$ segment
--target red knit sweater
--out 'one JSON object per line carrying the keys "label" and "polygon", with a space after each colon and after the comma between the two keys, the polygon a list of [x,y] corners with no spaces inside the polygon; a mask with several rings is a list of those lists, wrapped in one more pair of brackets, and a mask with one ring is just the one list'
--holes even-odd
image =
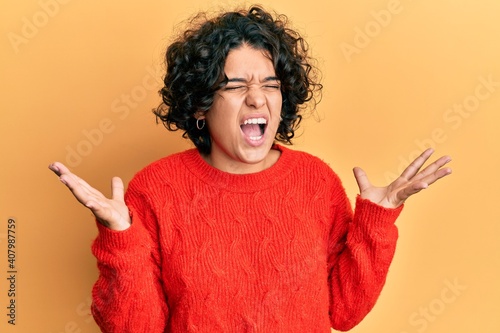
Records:
{"label": "red knit sweater", "polygon": [[348,330],[360,322],[374,305],[382,289],[395,248],[397,232],[394,222],[402,208],[387,209],[357,197],[354,215],[338,176],[323,162],[308,154],[276,146],[283,153],[275,165],[259,173],[240,175],[226,173],[209,166],[194,149],[162,159],[146,167],[133,178],[127,190],[126,201],[131,213],[132,226],[124,231],[113,231],[98,224],[99,234],[93,245],[93,252],[97,259],[100,274],[93,290],[93,316],[103,332],[135,333],[174,332],[315,332],[328,333],[332,327],[338,330]]}

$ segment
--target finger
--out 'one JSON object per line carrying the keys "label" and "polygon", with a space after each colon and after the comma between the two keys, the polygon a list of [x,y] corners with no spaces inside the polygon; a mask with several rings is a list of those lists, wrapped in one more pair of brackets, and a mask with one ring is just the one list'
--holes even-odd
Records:
{"label": "finger", "polygon": [[61,164],[55,164],[54,167],[57,170],[54,172],[59,172],[60,176],[59,178],[62,183],[65,184],[79,202],[86,206],[90,200],[95,200],[100,201],[105,198],[102,193],[91,186],[85,181],[73,173],[69,171],[70,170]]}
{"label": "finger", "polygon": [[81,178],[73,174],[73,175],[80,186],[86,190],[89,194],[96,197],[97,198],[102,199],[106,199],[106,198],[103,193],[102,193],[91,185]]}
{"label": "finger", "polygon": [[98,194],[99,192],[92,188],[89,184],[79,177],[74,174],[70,173],[68,174],[62,174],[60,177],[61,182],[62,182],[72,191],[80,189],[82,191],[80,192],[85,192],[89,194]]}
{"label": "finger", "polygon": [[452,169],[450,168],[441,168],[441,167],[437,170],[436,170],[430,174],[420,179],[420,181],[426,183],[427,185],[431,185],[432,184],[438,180],[452,173]]}
{"label": "finger", "polygon": [[372,185],[363,169],[359,168],[360,167],[355,167],[353,170],[354,175],[359,189],[360,193],[365,191],[366,189],[371,187]]}
{"label": "finger", "polygon": [[[412,180],[417,180],[422,179],[431,175],[442,168],[442,167],[450,162],[451,162],[451,157],[447,156],[442,156],[433,163],[430,164],[416,176]],[[451,169],[447,169],[445,170],[451,171]]]}
{"label": "finger", "polygon": [[57,175],[59,176],[60,175],[60,171],[57,165],[58,162],[55,162],[51,164],[47,167]]}
{"label": "finger", "polygon": [[425,182],[415,182],[405,187],[397,192],[396,196],[399,201],[400,199],[400,202],[403,202],[413,195],[428,187],[428,184]]}
{"label": "finger", "polygon": [[405,169],[401,175],[401,177],[407,180],[409,180],[415,176],[418,172],[422,166],[429,158],[434,152],[433,148],[429,148],[426,150],[419,156]]}
{"label": "finger", "polygon": [[[63,164],[59,162],[55,162],[50,165],[49,164],[49,169],[53,171],[55,174],[59,176],[62,182],[66,185],[70,183],[74,186],[75,183],[82,183],[82,182],[81,178],[80,178],[74,174]],[[69,179],[73,179],[75,181],[70,181]],[[84,185],[86,184],[81,184]]]}
{"label": "finger", "polygon": [[71,175],[65,174],[60,176],[60,181],[67,186],[67,187],[72,193],[79,202],[86,206],[89,201],[96,197],[95,193],[89,189],[89,186],[85,186],[77,179]]}
{"label": "finger", "polygon": [[438,180],[452,173],[452,168],[441,168],[429,175],[417,181],[412,182],[410,185],[400,190],[397,194],[397,199],[404,201],[411,196],[421,191],[422,190],[428,188],[432,184]]}
{"label": "finger", "polygon": [[87,183],[87,182],[75,174],[70,171],[66,166],[58,162],[56,162],[49,166],[50,169],[56,173],[59,177],[62,183],[69,187],[72,191],[79,186],[89,194],[97,197],[102,196],[102,193],[98,191]]}
{"label": "finger", "polygon": [[55,162],[49,165],[49,169],[54,172],[57,176],[60,176],[65,173],[71,173],[69,169],[63,164],[59,162]]}
{"label": "finger", "polygon": [[112,180],[112,197],[115,201],[116,200],[123,202],[124,200],[124,185],[122,180],[118,177],[113,177]]}

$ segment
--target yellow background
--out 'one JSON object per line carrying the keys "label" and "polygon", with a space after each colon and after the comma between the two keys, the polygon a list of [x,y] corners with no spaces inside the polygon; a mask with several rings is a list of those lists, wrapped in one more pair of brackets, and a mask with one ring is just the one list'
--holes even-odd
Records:
{"label": "yellow background", "polygon": [[[409,200],[398,222],[401,236],[385,289],[372,313],[352,332],[412,333],[417,332],[500,332],[500,265],[499,160],[500,54],[500,2],[496,0],[433,1],[429,0],[311,1],[265,0],[261,4],[287,14],[295,27],[305,34],[324,77],[323,99],[314,115],[304,120],[295,147],[324,158],[341,177],[351,199],[358,191],[350,169],[357,165],[363,167],[375,184],[385,185],[411,157],[425,145],[434,144],[438,155],[451,154],[455,174]],[[137,170],[160,157],[190,147],[187,141],[155,124],[151,109],[159,103],[157,92],[162,71],[161,56],[178,24],[198,10],[223,7],[231,9],[242,2],[205,0],[172,1],[160,0],[132,1],[28,0],[0,2],[1,93],[0,274],[0,332],[60,333],[99,332],[88,315],[90,290],[98,272],[89,248],[96,231],[91,214],[79,205],[46,166],[55,159],[72,165],[72,170],[108,194],[110,178],[116,174],[128,182]],[[7,218],[14,217],[17,224],[17,326],[7,325]],[[453,111],[462,106],[462,114]]]}

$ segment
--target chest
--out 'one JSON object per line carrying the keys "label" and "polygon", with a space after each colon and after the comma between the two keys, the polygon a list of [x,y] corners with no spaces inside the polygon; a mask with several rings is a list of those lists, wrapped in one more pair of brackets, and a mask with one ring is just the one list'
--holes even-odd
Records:
{"label": "chest", "polygon": [[[217,285],[221,288],[229,288],[236,281],[244,281],[248,284],[266,284],[266,281],[297,279],[297,275],[307,279],[307,271],[311,275],[322,274],[326,263],[327,240],[332,220],[330,206],[326,200],[326,196],[317,192],[299,195],[292,188],[276,189],[252,193],[233,193],[208,189],[179,192],[163,206],[158,218],[160,237],[162,241],[162,268],[165,278],[178,293],[179,289],[212,290]],[[234,294],[237,290],[227,291]]]}

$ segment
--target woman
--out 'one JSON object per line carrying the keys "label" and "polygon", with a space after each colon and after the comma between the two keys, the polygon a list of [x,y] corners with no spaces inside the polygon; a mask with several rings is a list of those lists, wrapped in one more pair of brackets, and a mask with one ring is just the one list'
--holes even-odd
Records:
{"label": "woman", "polygon": [[154,112],[169,130],[182,129],[197,148],[164,158],[144,168],[131,180],[125,196],[123,182],[117,177],[112,179],[112,198],[108,199],[58,162],[49,166],[79,201],[93,212],[98,222],[99,234],[92,247],[101,274],[93,289],[93,316],[103,332],[330,332],[330,328],[348,330],[360,322],[373,307],[383,287],[396,244],[397,230],[394,223],[406,199],[452,172],[443,166],[451,160],[446,155],[419,171],[433,151],[427,150],[410,165],[397,180],[386,187],[373,187],[360,167],[353,170],[360,190],[354,213],[337,176],[323,161],[306,153],[289,150],[275,141],[289,143],[300,120],[300,108],[321,90],[307,54],[307,45],[300,35],[287,27],[285,16],[274,17],[258,6],[246,11],[229,12],[195,25],[200,16],[192,21],[192,26],[167,49],[167,72],[161,92],[164,103]]}

